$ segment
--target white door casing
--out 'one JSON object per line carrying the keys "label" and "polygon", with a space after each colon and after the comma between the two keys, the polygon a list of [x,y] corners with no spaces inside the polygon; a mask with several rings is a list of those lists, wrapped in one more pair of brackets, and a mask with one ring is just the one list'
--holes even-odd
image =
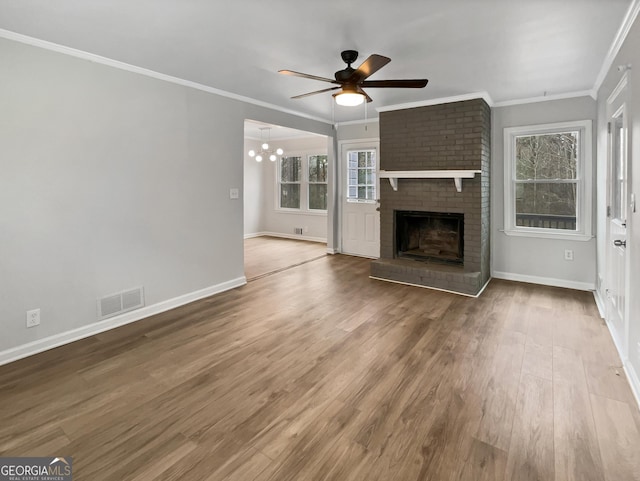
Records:
{"label": "white door casing", "polygon": [[628,259],[626,242],[627,236],[628,148],[628,117],[626,113],[627,91],[627,79],[626,74],[608,100],[607,113],[609,119],[608,130],[607,209],[606,236],[606,319],[610,327],[615,342],[624,361],[629,356],[629,333],[627,303],[628,269]]}

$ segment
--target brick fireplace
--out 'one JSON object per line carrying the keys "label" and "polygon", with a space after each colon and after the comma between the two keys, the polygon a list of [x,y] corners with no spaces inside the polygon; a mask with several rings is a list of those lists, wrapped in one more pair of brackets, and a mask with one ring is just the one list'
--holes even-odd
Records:
{"label": "brick fireplace", "polygon": [[398,178],[395,191],[387,179],[380,179],[380,258],[372,262],[371,275],[376,278],[448,290],[469,295],[478,295],[490,277],[489,224],[491,111],[483,99],[465,101],[380,113],[380,169],[386,171],[479,171],[474,177],[461,180],[461,192],[457,190],[453,178]]}

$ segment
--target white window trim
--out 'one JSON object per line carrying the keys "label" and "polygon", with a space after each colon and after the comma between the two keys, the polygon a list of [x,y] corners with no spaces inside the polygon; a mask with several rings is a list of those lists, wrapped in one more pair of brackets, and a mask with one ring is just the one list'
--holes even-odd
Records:
{"label": "white window trim", "polygon": [[[309,157],[315,155],[329,155],[321,149],[311,149],[309,150],[302,150],[287,152],[282,157],[301,157],[301,168],[299,186],[300,184],[300,208],[288,208],[280,206],[281,172],[281,163],[280,158],[277,160],[275,181],[276,185],[275,192],[275,211],[280,214],[306,215],[317,216],[327,216],[328,210],[309,209],[309,182],[308,178],[309,168]],[[329,185],[327,181],[326,185]]]}
{"label": "white window trim", "polygon": [[[592,218],[593,214],[592,197],[592,120],[587,120],[575,121],[532,125],[504,128],[504,234],[512,236],[587,241],[593,238],[592,231]],[[515,167],[515,137],[529,134],[534,135],[557,132],[565,130],[580,130],[579,156],[577,166],[577,184],[578,202],[576,208],[576,231],[568,231],[559,229],[537,228],[517,226],[515,220],[515,184],[514,179]]]}

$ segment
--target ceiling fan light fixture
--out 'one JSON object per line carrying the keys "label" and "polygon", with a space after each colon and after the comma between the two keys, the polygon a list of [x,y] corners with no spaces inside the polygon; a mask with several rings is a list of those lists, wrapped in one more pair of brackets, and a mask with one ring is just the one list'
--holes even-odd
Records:
{"label": "ceiling fan light fixture", "polygon": [[338,105],[345,106],[357,106],[362,104],[365,100],[365,96],[359,92],[349,91],[345,91],[347,92],[342,92],[335,95],[335,100]]}

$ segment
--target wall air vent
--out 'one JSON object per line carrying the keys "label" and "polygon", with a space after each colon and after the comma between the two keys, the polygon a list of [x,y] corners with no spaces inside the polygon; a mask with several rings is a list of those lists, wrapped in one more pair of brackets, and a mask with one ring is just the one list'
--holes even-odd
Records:
{"label": "wall air vent", "polygon": [[143,287],[139,287],[133,289],[127,290],[98,299],[97,303],[98,315],[99,319],[104,319],[136,309],[144,306],[144,294]]}

